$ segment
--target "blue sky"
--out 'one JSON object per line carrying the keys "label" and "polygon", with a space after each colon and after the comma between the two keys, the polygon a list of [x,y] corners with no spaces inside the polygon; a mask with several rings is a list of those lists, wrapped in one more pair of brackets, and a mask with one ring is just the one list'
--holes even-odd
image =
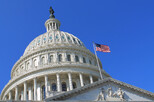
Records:
{"label": "blue sky", "polygon": [[106,53],[98,52],[98,56],[102,62],[104,70],[112,76],[113,78],[149,91],[154,92],[154,27],[154,0],[0,0],[0,49],[1,47],[0,54],[0,92],[10,79],[10,73],[12,68],[15,63],[23,54],[25,49],[28,45],[33,39],[41,34],[46,32],[44,24],[49,17],[49,8],[51,5],[54,9],[56,18],[61,21],[61,30],[72,34],[78,37],[85,45],[90,51],[94,52],[92,44],[92,41],[102,44],[110,45],[111,53]]}

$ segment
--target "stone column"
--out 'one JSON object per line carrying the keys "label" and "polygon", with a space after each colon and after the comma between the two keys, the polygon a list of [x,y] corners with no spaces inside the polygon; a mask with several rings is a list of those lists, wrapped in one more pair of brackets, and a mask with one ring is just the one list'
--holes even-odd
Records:
{"label": "stone column", "polygon": [[69,89],[72,90],[73,89],[72,82],[72,77],[71,73],[68,73],[69,85]]}
{"label": "stone column", "polygon": [[91,85],[93,83],[93,79],[92,75],[89,76],[90,80]]}
{"label": "stone column", "polygon": [[48,76],[46,74],[45,79],[45,94],[47,98],[48,92]]}
{"label": "stone column", "polygon": [[57,91],[60,92],[61,90],[61,85],[60,76],[57,72],[56,76],[57,78]]}
{"label": "stone column", "polygon": [[32,100],[32,90],[30,86],[28,89],[28,97],[29,95],[28,100]]}
{"label": "stone column", "polygon": [[37,85],[37,100],[40,101],[41,99],[41,86],[39,82]]}
{"label": "stone column", "polygon": [[28,83],[24,82],[24,100],[27,100],[27,84]]}
{"label": "stone column", "polygon": [[19,100],[18,95],[18,86],[16,86],[15,89],[15,100]]}
{"label": "stone column", "polygon": [[37,79],[35,77],[34,82],[34,99],[36,102],[37,98]]}
{"label": "stone column", "polygon": [[81,73],[79,74],[81,87],[84,86],[83,79],[83,75]]}
{"label": "stone column", "polygon": [[12,100],[12,92],[10,90],[9,95],[9,100]]}

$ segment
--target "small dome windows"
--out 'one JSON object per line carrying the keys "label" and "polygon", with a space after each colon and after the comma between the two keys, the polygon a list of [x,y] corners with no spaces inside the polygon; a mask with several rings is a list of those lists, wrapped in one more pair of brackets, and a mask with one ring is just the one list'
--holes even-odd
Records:
{"label": "small dome windows", "polygon": [[79,62],[79,58],[76,54],[75,59],[76,60],[74,61]]}
{"label": "small dome windows", "polygon": [[71,61],[71,55],[69,55],[71,54],[67,55],[67,61]]}

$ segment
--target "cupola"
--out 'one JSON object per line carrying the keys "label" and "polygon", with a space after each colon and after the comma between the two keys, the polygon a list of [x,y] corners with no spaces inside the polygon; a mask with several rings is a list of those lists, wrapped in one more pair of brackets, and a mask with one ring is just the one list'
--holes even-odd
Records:
{"label": "cupola", "polygon": [[47,32],[51,30],[59,30],[60,28],[60,21],[57,19],[55,19],[54,12],[54,10],[52,8],[51,6],[49,11],[50,13],[50,18],[45,22],[45,26],[47,30]]}

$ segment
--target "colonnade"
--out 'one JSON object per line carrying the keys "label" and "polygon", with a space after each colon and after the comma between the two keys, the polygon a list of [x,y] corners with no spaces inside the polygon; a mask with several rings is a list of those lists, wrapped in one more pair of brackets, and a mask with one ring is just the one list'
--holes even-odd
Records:
{"label": "colonnade", "polygon": [[[5,96],[5,100],[33,100],[37,101],[38,99],[38,101],[43,100],[43,98],[50,96],[51,95],[49,94],[54,91],[58,93],[60,93],[64,91],[69,91],[75,89],[73,88],[83,87],[85,84],[85,82],[86,81],[88,80],[88,83],[86,83],[86,84],[91,84],[95,81],[99,80],[98,79],[98,78],[92,75],[88,74],[77,73],[73,73],[67,72],[69,73],[63,73],[65,74],[58,73],[54,74],[56,83],[56,89],[53,89],[52,88],[52,92],[51,89],[51,84],[49,78],[50,80],[50,75],[46,75],[36,78],[32,78],[34,79],[29,80],[30,83],[27,81],[23,82],[22,84],[18,85],[12,90],[10,90],[8,94]],[[64,85],[62,85],[62,83],[61,79],[62,79],[61,75],[63,75],[67,76],[67,79],[64,80],[68,80],[68,85],[66,87],[68,86],[68,89],[66,90]],[[76,85],[76,87],[73,85],[78,83],[76,82],[78,81],[72,81],[75,80],[79,80],[79,84],[81,85]],[[39,80],[41,78],[43,78],[43,84],[41,84]],[[73,76],[74,75],[78,76],[79,77],[72,78]],[[41,85],[44,85],[44,87],[41,87]],[[84,78],[86,77],[87,79]],[[50,85],[50,89],[49,88]],[[43,97],[44,96],[46,97]],[[53,88],[53,86],[52,87]]]}
{"label": "colonnade", "polygon": [[12,77],[18,76],[19,75],[23,72],[25,72],[32,69],[37,68],[37,67],[47,65],[61,63],[68,63],[68,62],[72,64],[74,63],[87,64],[95,66],[97,66],[96,61],[95,59],[91,60],[93,59],[89,56],[84,55],[76,53],[63,52],[63,53],[58,52],[54,52],[52,53],[48,53],[39,55],[33,58],[31,58],[26,60],[22,63],[18,65],[12,73],[11,75],[13,75]]}

